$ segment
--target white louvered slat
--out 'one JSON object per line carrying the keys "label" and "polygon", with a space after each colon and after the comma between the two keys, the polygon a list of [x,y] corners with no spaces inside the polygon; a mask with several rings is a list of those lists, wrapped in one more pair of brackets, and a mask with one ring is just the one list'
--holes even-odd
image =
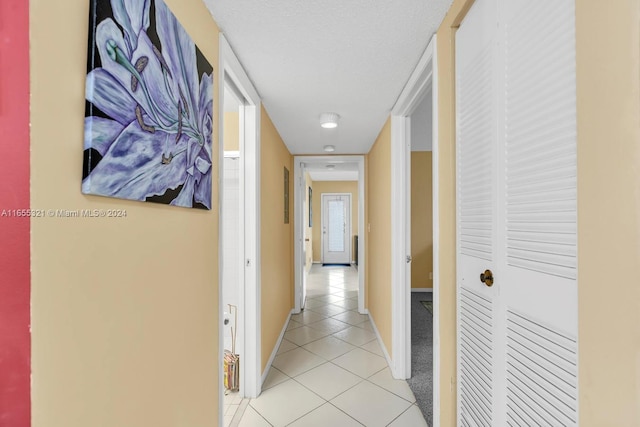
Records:
{"label": "white louvered slat", "polygon": [[509,311],[507,315],[507,416],[512,425],[528,425],[577,426],[577,340],[514,311]]}
{"label": "white louvered slat", "polygon": [[572,280],[576,279],[576,228],[577,206],[576,174],[575,32],[572,0],[543,0],[521,2],[520,10],[505,23],[505,100],[506,250],[507,262],[511,266]]}
{"label": "white louvered slat", "polygon": [[459,357],[461,374],[460,379],[460,412],[462,425],[477,426],[492,426],[493,384],[493,313],[492,302],[479,294],[466,289],[461,289],[460,298],[463,313],[460,318]]}
{"label": "white louvered slat", "polygon": [[493,236],[494,224],[493,220],[495,200],[493,196],[495,189],[492,169],[495,165],[493,153],[495,144],[495,105],[492,94],[495,89],[492,47],[490,42],[483,49],[477,52],[458,76],[458,140],[465,142],[458,144],[458,159],[459,241],[461,253],[473,257],[490,261],[493,259]]}

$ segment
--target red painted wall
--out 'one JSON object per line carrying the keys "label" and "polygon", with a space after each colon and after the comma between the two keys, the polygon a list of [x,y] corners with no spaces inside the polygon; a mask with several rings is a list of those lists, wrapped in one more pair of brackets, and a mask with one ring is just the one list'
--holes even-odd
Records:
{"label": "red painted wall", "polygon": [[30,208],[29,122],[29,2],[25,0],[0,0],[0,427],[29,427],[30,420],[30,219],[16,216],[25,213]]}

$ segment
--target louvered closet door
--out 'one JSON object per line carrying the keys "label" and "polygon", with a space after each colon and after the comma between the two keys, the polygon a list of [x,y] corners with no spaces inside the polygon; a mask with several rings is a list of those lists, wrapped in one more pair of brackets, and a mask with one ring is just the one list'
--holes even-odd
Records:
{"label": "louvered closet door", "polygon": [[[574,0],[476,0],[456,35],[458,257],[458,378],[459,426],[577,426],[577,379],[576,122]],[[495,282],[490,289],[480,282],[478,275],[487,268],[493,270]]]}
{"label": "louvered closet door", "polygon": [[473,5],[456,36],[457,142],[457,216],[458,284],[458,419],[461,426],[492,426],[494,417],[495,388],[495,336],[496,319],[495,302],[498,287],[488,288],[479,279],[481,271],[496,269],[497,253],[496,224],[497,194],[496,155],[497,151],[496,70],[496,33],[495,28],[496,0],[478,0]]}
{"label": "louvered closet door", "polygon": [[575,9],[573,0],[502,0],[504,75],[502,88],[503,98],[504,133],[502,140],[505,163],[501,194],[505,213],[502,227],[501,256],[500,281],[504,281],[502,296],[506,322],[506,426],[577,426],[577,286],[576,265],[577,257],[576,118]]}

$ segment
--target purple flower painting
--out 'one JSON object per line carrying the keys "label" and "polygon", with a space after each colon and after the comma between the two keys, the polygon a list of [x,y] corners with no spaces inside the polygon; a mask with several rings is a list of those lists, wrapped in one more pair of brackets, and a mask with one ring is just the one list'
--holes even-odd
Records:
{"label": "purple flower painting", "polygon": [[86,108],[84,132],[84,163],[82,192],[88,194],[162,203],[178,206],[211,209],[213,105],[213,68],[162,0],[91,0],[89,49],[86,85]]}

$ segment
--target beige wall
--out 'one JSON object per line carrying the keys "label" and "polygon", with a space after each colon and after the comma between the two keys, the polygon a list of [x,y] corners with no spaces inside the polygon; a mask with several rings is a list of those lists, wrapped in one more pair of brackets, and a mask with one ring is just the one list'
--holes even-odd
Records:
{"label": "beige wall", "polygon": [[456,263],[455,184],[456,180],[455,169],[455,99],[454,76],[454,48],[453,43],[455,30],[474,0],[455,0],[437,32],[438,96],[438,141],[433,142],[438,144],[439,194],[438,206],[439,212],[439,294],[440,374],[440,426],[445,427],[456,426]]}
{"label": "beige wall", "polygon": [[368,223],[369,229],[367,250],[366,275],[368,302],[368,309],[376,325],[388,353],[392,358],[391,337],[392,322],[391,309],[391,146],[391,120],[388,119],[367,157],[367,187]]}
{"label": "beige wall", "polygon": [[[605,3],[595,0],[585,0],[576,4],[577,82],[578,114],[578,192],[579,386],[580,426],[606,426],[640,426],[640,328],[640,290],[638,286],[637,269],[640,250],[640,101],[640,1]],[[439,125],[440,235],[440,292],[441,426],[454,426],[456,398],[452,382],[455,378],[455,148],[453,36],[455,30],[473,0],[455,0],[438,32]]]}
{"label": "beige wall", "polygon": [[580,425],[584,427],[614,426],[629,427],[640,425],[640,282],[637,275],[640,261],[640,2],[636,0],[609,2],[585,0],[576,2],[578,129],[578,224],[579,384]]}
{"label": "beige wall", "polygon": [[[309,226],[309,208],[308,197],[310,187],[313,193],[313,182],[308,172],[305,172],[306,194],[304,205],[305,231],[305,252],[306,256],[305,265],[306,270],[309,271],[312,266],[313,262],[314,253],[314,249],[313,242],[314,244],[313,227]],[[313,203],[314,194],[312,194],[312,205]],[[313,210],[314,213],[318,211]]]}
{"label": "beige wall", "polygon": [[[31,252],[32,290],[32,426],[37,427],[132,426],[212,426],[218,423],[218,287],[218,180],[213,180],[213,209],[208,211],[82,195],[79,188],[83,158],[83,126],[89,4],[86,0],[30,1],[31,61],[31,207],[39,209],[124,209],[128,215],[123,219],[38,218],[32,220]],[[213,66],[218,65],[218,28],[201,1],[166,0],[168,4]],[[214,154],[217,150],[217,115],[214,115]],[[214,70],[216,100],[218,88],[218,68]],[[217,161],[212,174],[218,176]]]}
{"label": "beige wall", "polygon": [[[261,350],[262,370],[264,370],[287,318],[293,306],[294,291],[293,239],[294,214],[293,209],[293,159],[263,106],[261,118],[261,242],[262,352]],[[289,224],[284,224],[284,170],[285,166],[289,171]]]}
{"label": "beige wall", "polygon": [[[358,181],[313,181],[313,262],[322,262],[322,210],[321,195],[324,193],[347,193],[351,194],[351,246],[353,246],[353,236],[358,234]],[[351,260],[354,260],[353,247],[352,250]]]}
{"label": "beige wall", "polygon": [[239,140],[240,130],[239,117],[239,113],[235,112],[224,112],[223,123],[224,127],[223,144],[223,151],[239,151]]}
{"label": "beige wall", "polygon": [[413,260],[411,264],[411,288],[432,288],[432,282],[430,275],[433,270],[433,250],[432,173],[432,151],[416,151],[411,153],[411,253]]}

